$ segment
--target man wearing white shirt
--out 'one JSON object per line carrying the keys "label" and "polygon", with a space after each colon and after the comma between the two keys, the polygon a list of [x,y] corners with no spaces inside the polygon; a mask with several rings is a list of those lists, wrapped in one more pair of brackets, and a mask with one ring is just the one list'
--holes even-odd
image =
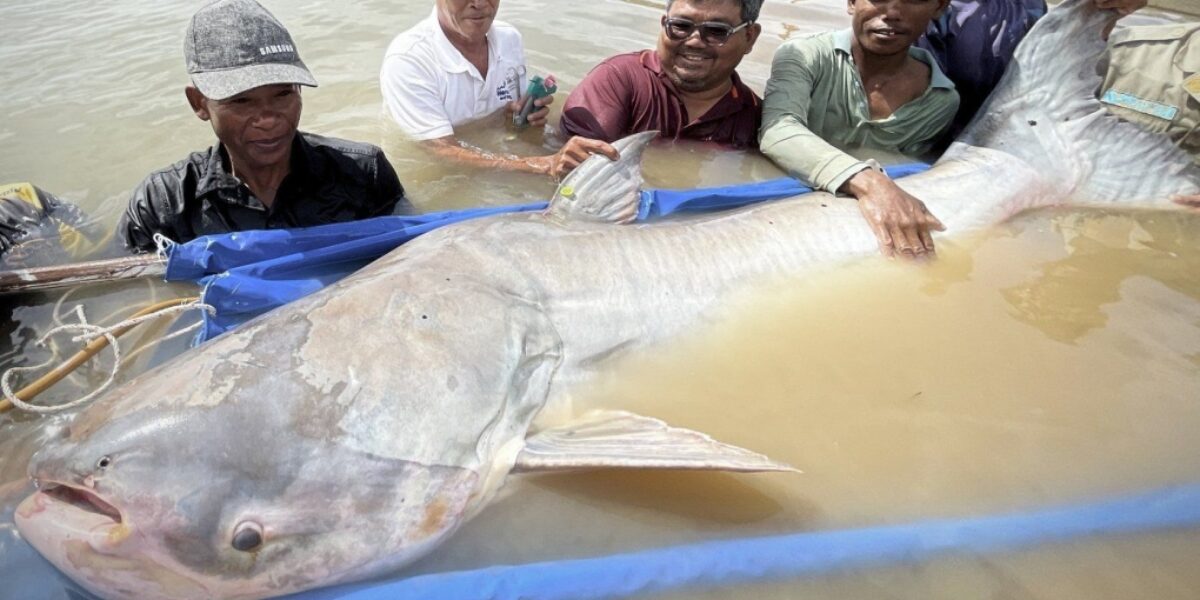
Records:
{"label": "man wearing white shirt", "polygon": [[[381,88],[387,113],[405,134],[425,145],[438,155],[467,165],[544,174],[560,178],[594,152],[617,159],[616,149],[604,142],[574,136],[559,152],[549,156],[509,157],[488,154],[460,145],[454,134],[454,127],[485,117],[503,109],[510,115],[520,110],[527,81],[523,44],[519,32],[508,24],[494,21],[500,0],[436,0],[434,11],[429,17],[396,37],[388,48],[380,74]],[[544,127],[553,95],[535,101],[537,110],[528,116],[531,126]]]}

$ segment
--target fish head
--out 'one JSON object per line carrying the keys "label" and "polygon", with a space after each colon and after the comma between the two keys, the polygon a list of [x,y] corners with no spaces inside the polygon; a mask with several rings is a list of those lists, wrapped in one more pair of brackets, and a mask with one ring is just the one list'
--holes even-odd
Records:
{"label": "fish head", "polygon": [[422,555],[458,527],[478,477],[468,470],[386,458],[300,434],[287,424],[291,417],[267,402],[226,402],[212,406],[140,411],[98,423],[85,412],[66,435],[45,445],[30,461],[29,473],[39,489],[20,504],[14,517],[20,532],[39,552],[79,584],[103,598],[263,598],[356,579],[400,566]]}

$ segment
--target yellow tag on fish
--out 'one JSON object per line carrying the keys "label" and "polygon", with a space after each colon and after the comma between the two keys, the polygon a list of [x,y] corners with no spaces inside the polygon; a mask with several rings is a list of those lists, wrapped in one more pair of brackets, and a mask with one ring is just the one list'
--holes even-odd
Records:
{"label": "yellow tag on fish", "polygon": [[0,185],[0,198],[17,198],[29,203],[40,209],[44,209],[33,186],[28,183],[16,183]]}
{"label": "yellow tag on fish", "polygon": [[1189,78],[1184,81],[1184,88],[1192,97],[1198,101],[1200,101],[1200,73]]}

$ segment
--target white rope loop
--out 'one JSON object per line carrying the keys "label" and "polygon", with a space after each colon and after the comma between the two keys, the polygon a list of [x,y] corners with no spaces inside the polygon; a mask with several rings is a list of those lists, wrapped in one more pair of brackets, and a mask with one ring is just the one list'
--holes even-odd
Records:
{"label": "white rope loop", "polygon": [[[117,338],[117,331],[126,328],[131,328],[145,322],[165,316],[199,309],[211,315],[216,313],[215,307],[198,301],[165,308],[143,316],[126,320],[109,327],[101,327],[88,323],[81,304],[76,306],[76,312],[79,322],[61,325],[52,329],[37,340],[36,344],[42,348],[53,335],[63,331],[79,331],[84,332],[72,338],[72,342],[81,342],[85,345],[101,337],[106,338],[113,351],[113,363],[111,372],[104,382],[95,390],[81,398],[68,403],[51,406],[34,405],[20,400],[12,390],[10,382],[13,375],[41,370],[55,362],[59,354],[57,348],[53,349],[51,358],[42,364],[31,367],[12,367],[0,375],[0,386],[6,399],[20,410],[45,415],[71,410],[91,400],[109,388],[118,376],[121,365],[121,351]],[[201,326],[203,322],[194,324],[160,339],[159,343],[191,332]],[[151,346],[147,345],[129,356],[131,358]]]}
{"label": "white rope loop", "polygon": [[166,259],[168,258],[169,250],[174,246],[178,244],[161,233],[155,233],[152,238],[152,239],[156,245],[156,252],[159,258]]}

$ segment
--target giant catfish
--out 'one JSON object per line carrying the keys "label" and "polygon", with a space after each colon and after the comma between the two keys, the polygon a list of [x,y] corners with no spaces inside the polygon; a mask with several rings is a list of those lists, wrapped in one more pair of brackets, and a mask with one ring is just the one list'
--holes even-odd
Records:
{"label": "giant catfish", "polygon": [[[624,142],[621,161],[593,158],[565,182],[548,213],[498,216],[449,226],[412,241],[338,284],[278,309],[114,390],[78,416],[64,435],[33,457],[28,472],[41,487],[18,508],[18,529],[43,555],[80,584],[106,598],[259,598],[359,579],[396,569],[430,551],[485,505],[513,470],[579,469],[588,467],[783,469],[764,457],[637,415],[601,411],[568,423],[570,396],[613,356],[642,351],[728,312],[732,294],[876,253],[876,242],[853,200],[818,194],[681,220],[620,226],[639,181],[640,137]],[[1111,117],[1094,98],[1100,82],[1095,65],[1106,47],[1099,33],[1114,15],[1092,9],[1090,0],[1069,0],[1041,20],[1020,47],[1000,86],[968,130],[929,172],[900,181],[955,233],[986,227],[1028,208],[1066,203],[1168,208],[1170,195],[1200,191],[1197,167],[1168,142]]]}

